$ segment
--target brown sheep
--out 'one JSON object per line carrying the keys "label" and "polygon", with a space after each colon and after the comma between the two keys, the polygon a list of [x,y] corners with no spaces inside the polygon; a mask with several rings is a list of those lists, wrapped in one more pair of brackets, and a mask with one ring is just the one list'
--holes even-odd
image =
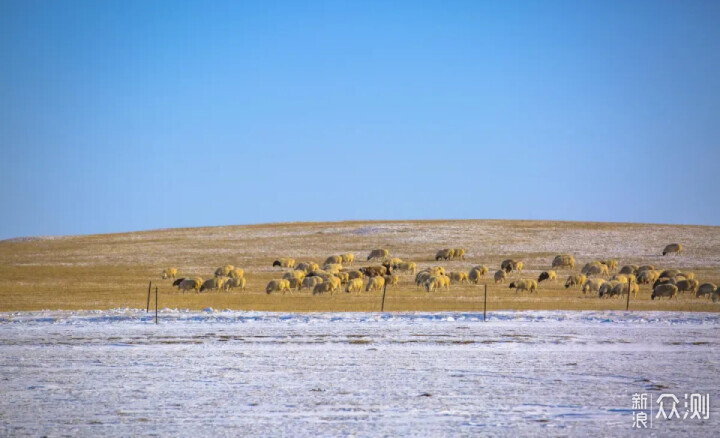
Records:
{"label": "brown sheep", "polygon": [[487,268],[484,266],[476,266],[469,271],[468,276],[469,281],[475,284],[479,283],[483,276],[487,274]]}
{"label": "brown sheep", "polygon": [[233,265],[225,265],[225,266],[217,268],[214,273],[215,277],[223,277],[228,276],[230,272],[234,269],[235,269]]}
{"label": "brown sheep", "polygon": [[354,278],[347,283],[346,290],[344,290],[348,293],[353,292],[358,292],[362,291],[363,287],[363,280],[360,278]]}
{"label": "brown sheep", "polygon": [[450,272],[448,275],[450,279],[450,282],[454,284],[457,283],[468,283],[468,274],[464,272]]}
{"label": "brown sheep", "polygon": [[383,259],[387,257],[389,253],[390,252],[386,249],[375,249],[370,252],[370,253],[367,258],[368,262],[369,261],[373,259]]}
{"label": "brown sheep", "polygon": [[284,293],[286,291],[290,291],[290,282],[286,279],[276,279],[269,282],[266,287],[266,293],[269,294],[272,292],[280,292]]}
{"label": "brown sheep", "polygon": [[506,278],[506,274],[504,270],[499,270],[495,272],[494,277],[494,281],[496,284],[504,282]]}
{"label": "brown sheep", "polygon": [[454,249],[453,250],[453,258],[463,260],[465,259],[466,250],[463,248],[456,248]]}
{"label": "brown sheep", "polygon": [[385,275],[384,277],[385,283],[388,287],[398,285],[399,281],[399,277],[396,275]]}
{"label": "brown sheep", "polygon": [[295,266],[295,260],[292,258],[279,258],[273,262],[272,266],[275,267],[290,268],[294,268]]}
{"label": "brown sheep", "polygon": [[173,279],[173,280],[177,277],[178,271],[176,268],[166,268],[165,270],[164,268],[162,275],[162,279]]}
{"label": "brown sheep", "polygon": [[453,258],[454,256],[454,249],[442,249],[438,251],[437,252],[435,258],[436,261],[441,260],[449,260]]}
{"label": "brown sheep", "polygon": [[342,260],[341,264],[345,265],[352,266],[354,262],[355,257],[353,253],[344,253],[340,255],[340,256]]}
{"label": "brown sheep", "polygon": [[203,284],[202,278],[196,277],[197,278],[190,279],[186,278],[178,285],[178,289],[184,292],[191,290],[195,290],[198,293]]}
{"label": "brown sheep", "polygon": [[366,276],[371,277],[384,276],[387,272],[387,268],[383,266],[371,266],[367,267],[363,267],[358,270]]}
{"label": "brown sheep", "polygon": [[318,284],[323,283],[324,281],[321,277],[311,276],[310,276],[303,279],[301,284],[303,288],[313,288]]}
{"label": "brown sheep", "polygon": [[664,256],[668,254],[674,253],[679,255],[682,251],[682,245],[677,243],[673,243],[666,246],[663,251],[662,254]]}
{"label": "brown sheep", "polygon": [[555,271],[550,270],[552,271],[544,271],[539,275],[538,282],[539,283],[545,280],[549,280],[551,281],[556,280],[557,276],[555,272]]}
{"label": "brown sheep", "polygon": [[535,292],[537,293],[537,288],[538,286],[536,281],[531,279],[523,279],[519,280],[516,280],[510,283],[509,288],[515,288],[517,293],[522,290],[523,291],[529,291],[530,293]]}
{"label": "brown sheep", "polygon": [[334,255],[327,257],[327,258],[323,264],[326,265],[333,264],[337,264],[342,265],[343,259],[342,261],[342,256],[338,255]]}
{"label": "brown sheep", "polygon": [[707,295],[708,298],[710,298],[717,288],[716,284],[710,283],[704,283],[698,287],[696,294],[696,297],[700,298],[699,297]]}
{"label": "brown sheep", "polygon": [[239,278],[229,278],[225,283],[225,290],[228,291],[232,290],[234,288],[238,288],[244,291],[245,290],[246,280],[243,276]]}
{"label": "brown sheep", "polygon": [[675,285],[671,284],[660,284],[654,288],[651,295],[651,299],[653,300],[657,297],[667,297],[670,299],[677,297],[678,289]]}
{"label": "brown sheep", "polygon": [[577,274],[573,275],[569,275],[565,283],[565,288],[569,288],[575,286],[582,286],[585,282],[587,279],[585,275],[581,274]]}
{"label": "brown sheep", "polygon": [[199,292],[202,292],[206,290],[210,291],[215,290],[222,290],[226,281],[226,277],[214,277],[203,282],[202,286],[200,288]]}
{"label": "brown sheep", "polygon": [[382,290],[385,284],[385,278],[382,276],[376,276],[369,278],[366,287],[366,292],[373,291],[377,291]]}
{"label": "brown sheep", "polygon": [[408,272],[413,275],[415,275],[416,274],[417,266],[415,262],[401,262],[396,265],[393,269],[399,272]]}
{"label": "brown sheep", "polygon": [[313,295],[320,294],[328,292],[332,295],[334,289],[331,283],[320,283],[316,285],[315,285],[313,289]]}
{"label": "brown sheep", "polygon": [[699,281],[692,279],[688,279],[684,280],[676,282],[676,287],[678,288],[678,292],[689,292],[693,294],[697,292],[699,285]]}
{"label": "brown sheep", "polygon": [[555,269],[556,268],[565,268],[574,269],[575,264],[575,260],[573,256],[568,254],[559,254],[553,259],[552,263],[551,268]]}

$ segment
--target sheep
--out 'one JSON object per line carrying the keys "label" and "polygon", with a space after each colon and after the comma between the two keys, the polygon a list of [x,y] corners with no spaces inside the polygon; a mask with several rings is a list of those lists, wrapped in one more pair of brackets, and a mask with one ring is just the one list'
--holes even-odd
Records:
{"label": "sheep", "polygon": [[364,275],[363,273],[358,270],[352,270],[354,271],[349,271],[347,272],[349,281],[350,280],[357,279],[363,279]]}
{"label": "sheep", "polygon": [[663,256],[668,255],[666,254],[674,253],[678,255],[682,252],[682,245],[677,243],[671,243],[673,244],[668,244],[664,249],[662,253]]}
{"label": "sheep", "polygon": [[632,265],[625,265],[620,269],[619,274],[633,274],[633,275],[637,274],[638,269],[638,265],[634,265],[630,264]]}
{"label": "sheep", "polygon": [[637,269],[637,273],[647,270],[655,270],[655,266],[653,265],[642,265]]}
{"label": "sheep", "polygon": [[701,285],[697,288],[696,294],[696,298],[698,298],[702,296],[707,295],[708,298],[710,298],[717,288],[716,284],[710,283],[705,283]]}
{"label": "sheep", "polygon": [[321,277],[324,281],[328,281],[329,278],[333,276],[333,274],[329,272],[322,270],[315,270],[317,271],[313,271],[307,276]]}
{"label": "sheep", "polygon": [[[484,266],[475,267],[471,269],[467,275],[470,282],[474,284],[479,284],[479,283],[483,276],[487,274],[487,268]],[[485,269],[480,269],[483,268]]]}
{"label": "sheep", "polygon": [[408,272],[413,275],[415,275],[416,274],[417,266],[415,262],[402,262],[394,266],[393,269],[399,272]]}
{"label": "sheep", "polygon": [[597,261],[592,262],[588,263],[582,268],[581,273],[587,276],[596,275],[608,275],[609,271],[608,266],[601,263]]}
{"label": "sheep", "polygon": [[442,249],[438,251],[437,252],[435,258],[436,261],[441,260],[449,260],[453,258],[454,256],[454,249]]}
{"label": "sheep", "polygon": [[344,265],[352,266],[354,262],[354,258],[355,258],[353,253],[345,253],[340,255],[341,259],[341,263]]}
{"label": "sheep", "polygon": [[448,275],[450,279],[450,282],[454,284],[457,283],[468,283],[468,274],[464,272],[450,272]]}
{"label": "sheep", "polygon": [[294,268],[295,266],[295,260],[292,258],[279,258],[274,261],[272,265],[274,267],[290,268]]}
{"label": "sheep", "polygon": [[321,283],[316,285],[315,285],[313,289],[313,295],[320,294],[328,292],[332,295],[332,293],[334,290],[332,284],[328,283]]}
{"label": "sheep", "polygon": [[199,292],[202,292],[206,290],[210,291],[215,290],[222,290],[227,279],[224,277],[214,277],[203,282],[200,288]]}
{"label": "sheep", "polygon": [[522,290],[525,291],[529,291],[530,293],[535,292],[537,293],[537,288],[538,286],[536,281],[531,279],[520,279],[522,280],[517,280],[510,283],[509,288],[515,288],[517,293]]}
{"label": "sheep", "polygon": [[280,292],[284,293],[286,291],[290,291],[290,282],[286,279],[274,279],[269,282],[266,287],[266,294],[270,294],[272,292]]}
{"label": "sheep", "polygon": [[178,289],[183,291],[183,292],[191,290],[195,290],[197,294],[203,284],[202,278],[197,277],[192,279],[187,278],[182,280],[178,285]]}
{"label": "sheep", "polygon": [[302,270],[290,270],[292,271],[288,271],[283,274],[282,279],[286,279],[289,280],[295,278],[301,281],[305,278],[307,274]]}
{"label": "sheep", "polygon": [[585,282],[587,278],[585,275],[581,274],[575,274],[573,275],[569,275],[567,279],[566,278],[565,287],[566,289],[574,286],[578,286],[582,287]]}
{"label": "sheep", "polygon": [[358,292],[362,291],[363,287],[363,280],[360,278],[354,278],[347,283],[345,291],[347,293],[354,292]]}
{"label": "sheep", "polygon": [[592,292],[599,292],[600,287],[606,282],[604,279],[596,279],[598,278],[592,279],[588,278],[583,285],[581,290],[584,294]]}
{"label": "sheep", "polygon": [[384,277],[385,283],[388,287],[398,285],[399,281],[399,277],[396,275],[391,275],[385,275]]}
{"label": "sheep", "polygon": [[605,297],[603,296],[608,297],[612,296],[612,292],[614,287],[620,283],[616,281],[607,281],[609,282],[605,282],[601,285],[600,286],[598,290],[598,295],[600,298]]}
{"label": "sheep", "polygon": [[450,277],[443,275],[438,275],[434,276],[430,276],[425,282],[424,285],[427,292],[431,292],[435,289],[443,288],[449,289],[450,281]]}
{"label": "sheep", "polygon": [[290,289],[301,290],[302,288],[302,280],[298,278],[290,278],[286,280],[290,283],[289,284]]}
{"label": "sheep", "polygon": [[311,276],[307,277],[305,277],[302,281],[301,286],[304,288],[313,288],[318,284],[323,283],[324,281],[321,277]]}
{"label": "sheep", "polygon": [[416,274],[415,280],[416,286],[420,286],[424,284],[429,278],[433,276],[428,270],[424,270]]}
{"label": "sheep", "polygon": [[163,270],[162,275],[162,279],[174,279],[177,277],[178,271],[176,268],[167,268]]}
{"label": "sheep", "polygon": [[389,269],[391,268],[393,269],[398,265],[403,262],[402,259],[398,258],[387,258],[383,260],[381,264],[387,268]]}
{"label": "sheep", "polygon": [[494,277],[494,281],[496,284],[504,282],[506,278],[506,274],[504,270],[499,270],[495,272]]}
{"label": "sheep", "polygon": [[678,289],[675,285],[671,284],[660,284],[653,289],[651,296],[652,301],[657,297],[667,297],[671,300],[673,297],[677,298]]}
{"label": "sheep", "polygon": [[172,285],[174,287],[179,287],[180,283],[184,280],[185,280],[184,276],[183,278],[179,278],[174,281]]}
{"label": "sheep", "polygon": [[331,291],[335,292],[334,291],[342,286],[342,281],[337,277],[333,275],[328,278],[325,282],[331,285]]}
{"label": "sheep", "polygon": [[371,266],[367,267],[363,267],[358,270],[366,276],[371,277],[384,276],[387,272],[387,268],[383,266]]}
{"label": "sheep", "polygon": [[573,256],[568,254],[559,254],[553,259],[551,267],[554,269],[557,268],[565,268],[574,269],[575,264],[575,260]]}
{"label": "sheep", "polygon": [[453,258],[458,258],[456,259],[464,260],[465,258],[466,250],[463,248],[456,248],[454,249],[453,250]]}
{"label": "sheep", "polygon": [[434,266],[436,267],[427,268],[427,271],[431,273],[433,275],[446,275],[446,273],[444,268],[439,266]]}
{"label": "sheep", "polygon": [[230,290],[234,288],[240,288],[241,290],[245,290],[246,280],[243,276],[238,278],[229,278],[225,283],[225,290],[229,291]]}
{"label": "sheep", "polygon": [[653,283],[653,289],[657,286],[661,284],[672,284],[674,285],[678,282],[674,279],[676,278],[669,277],[665,277],[661,276]]}
{"label": "sheep", "polygon": [[[626,281],[625,283],[619,282],[613,286],[611,291],[611,295],[616,295],[620,296],[624,295],[628,293],[628,284]],[[639,286],[635,283],[630,283],[630,294],[631,292],[635,298],[639,290]]]}
{"label": "sheep", "polygon": [[342,266],[343,260],[342,261],[342,256],[338,255],[334,255],[327,257],[327,258],[324,263],[324,265],[334,264],[338,264]]}
{"label": "sheep", "polygon": [[699,281],[692,279],[687,279],[685,280],[681,280],[676,283],[676,287],[678,288],[678,292],[689,292],[695,294],[699,287]]}
{"label": "sheep", "polygon": [[675,278],[678,280],[687,279],[694,280],[695,278],[695,274],[691,272],[683,272],[681,273],[676,275]]}
{"label": "sheep", "polygon": [[612,281],[616,281],[624,283],[628,283],[629,280],[632,284],[637,282],[636,276],[632,274],[615,274],[609,279]]}
{"label": "sheep", "polygon": [[235,268],[231,270],[230,270],[228,274],[228,277],[237,279],[238,278],[243,278],[244,276],[244,270],[240,268]]}
{"label": "sheep", "polygon": [[325,264],[322,269],[328,272],[335,273],[340,272],[341,268],[342,270],[342,265],[340,264]]}
{"label": "sheep", "polygon": [[296,271],[297,270],[302,270],[308,273],[319,269],[319,265],[315,263],[311,262],[301,262],[295,266]]}
{"label": "sheep", "polygon": [[661,272],[660,277],[667,277],[671,278],[681,274],[681,271],[676,269],[668,269]]}
{"label": "sheep", "polygon": [[637,275],[637,279],[638,283],[643,284],[649,284],[655,282],[659,277],[659,272],[656,270],[645,269],[647,270],[639,270]]}
{"label": "sheep", "polygon": [[373,249],[370,253],[367,258],[367,262],[368,261],[375,259],[383,259],[387,257],[389,253],[388,249],[384,249],[380,248],[382,249]]}
{"label": "sheep", "polygon": [[711,298],[713,303],[720,301],[720,286],[714,293],[713,291]]}
{"label": "sheep", "polygon": [[557,277],[556,272],[551,270],[552,271],[544,271],[539,275],[538,282],[539,283],[545,280],[556,280]]}
{"label": "sheep", "polygon": [[608,259],[600,261],[601,263],[607,266],[609,271],[612,272],[616,270],[618,265],[618,260],[614,259]]}
{"label": "sheep", "polygon": [[340,279],[342,284],[344,284],[348,283],[349,279],[349,273],[347,272],[339,272],[335,274],[336,277]]}
{"label": "sheep", "polygon": [[366,287],[365,291],[367,292],[372,291],[377,291],[382,290],[385,284],[385,278],[382,276],[375,276],[370,278],[369,277]]}
{"label": "sheep", "polygon": [[214,273],[215,277],[223,277],[228,276],[229,273],[234,269],[235,269],[233,265],[226,265],[216,269]]}

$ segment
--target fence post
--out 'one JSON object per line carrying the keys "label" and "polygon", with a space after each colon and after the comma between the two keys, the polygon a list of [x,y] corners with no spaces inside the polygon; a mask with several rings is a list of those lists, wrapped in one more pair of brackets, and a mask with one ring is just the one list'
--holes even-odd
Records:
{"label": "fence post", "polygon": [[146,309],[146,313],[149,312],[150,300],[151,295],[151,291],[152,281],[150,281],[148,286],[147,305]]}
{"label": "fence post", "polygon": [[487,284],[485,284],[484,287],[484,299],[483,316],[483,320],[485,323],[486,319],[486,315],[487,299]]}
{"label": "fence post", "polygon": [[156,300],[155,305],[155,323],[158,324],[158,289],[156,285],[155,292],[155,296]]}
{"label": "fence post", "polygon": [[387,286],[387,282],[385,282],[384,286],[382,299],[381,306],[381,312],[385,311],[384,310],[384,305],[386,293]]}
{"label": "fence post", "polygon": [[626,311],[630,310],[629,309],[630,292],[631,288],[631,278],[628,278],[628,287],[627,296],[626,307]]}

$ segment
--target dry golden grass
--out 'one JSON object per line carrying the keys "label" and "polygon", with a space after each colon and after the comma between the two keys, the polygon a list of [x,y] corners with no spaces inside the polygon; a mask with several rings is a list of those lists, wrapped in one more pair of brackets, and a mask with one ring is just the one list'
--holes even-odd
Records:
{"label": "dry golden grass", "polygon": [[[672,267],[695,272],[698,281],[720,283],[720,227],[532,221],[400,221],[387,222],[298,223],[164,230],[119,234],[22,239],[0,242],[0,311],[55,309],[101,309],[145,306],[148,280],[159,287],[161,307],[199,309],[206,307],[270,311],[379,311],[381,295],[377,293],[336,293],[331,296],[312,296],[307,290],[283,295],[265,295],[264,288],[269,279],[281,277],[282,269],[270,267],[274,258],[284,256],[321,263],[328,255],[349,252],[356,253],[356,265],[369,265],[364,260],[371,248],[386,247],[393,256],[418,263],[418,268],[441,264],[449,271],[469,270],[473,265],[484,264],[490,268],[490,278],[504,258],[516,258],[525,262],[525,271],[519,277],[536,279],[558,253],[574,253],[579,266],[595,258],[618,258],[620,263],[653,264],[662,268]],[[562,287],[568,271],[559,271],[557,282],[542,282],[538,294],[516,294],[505,285],[496,285],[488,279],[488,310],[560,309],[577,310],[625,309],[625,299],[601,299]],[[415,287],[410,275],[404,275],[398,288],[388,289],[385,311],[482,311],[483,286],[452,286],[450,290],[430,293]],[[181,276],[211,277],[216,266],[232,264],[245,269],[248,283],[246,292],[179,293],[171,287],[171,281],[159,279],[164,267],[177,267]],[[676,300],[649,300],[649,286],[642,286],[640,295],[631,298],[631,310],[719,311],[720,305],[685,295]],[[432,259],[436,250],[447,247],[463,247],[467,249],[466,261],[436,262]],[[660,253],[665,243],[680,242],[685,248],[682,256],[662,257]]]}

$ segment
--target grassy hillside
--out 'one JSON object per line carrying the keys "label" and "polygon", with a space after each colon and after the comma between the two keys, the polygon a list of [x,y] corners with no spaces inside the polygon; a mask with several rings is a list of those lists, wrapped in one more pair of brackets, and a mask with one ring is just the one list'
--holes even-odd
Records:
{"label": "grassy hillside", "polygon": [[[161,307],[199,309],[206,307],[282,311],[379,311],[380,297],[378,293],[337,293],[332,296],[312,296],[307,290],[284,295],[265,295],[264,288],[269,279],[281,277],[282,270],[270,267],[274,258],[284,256],[321,263],[328,255],[349,252],[356,253],[356,265],[369,265],[364,260],[371,248],[386,247],[393,256],[418,263],[418,268],[441,264],[449,271],[466,270],[477,264],[484,264],[490,268],[490,278],[503,259],[514,258],[525,262],[525,272],[512,278],[536,278],[557,253],[572,253],[577,261],[576,272],[585,262],[598,258],[618,258],[620,263],[653,264],[662,268],[677,268],[694,272],[700,282],[720,282],[720,227],[533,221],[431,221],[298,223],[163,230],[117,234],[21,239],[0,241],[0,311],[52,309],[102,309],[122,307],[145,307],[148,280],[159,287]],[[562,288],[568,271],[559,271],[557,283],[541,283],[539,294],[518,296],[505,285],[496,285],[488,279],[488,309],[624,309],[624,299],[602,299]],[[407,274],[398,288],[388,290],[386,311],[482,310],[482,286],[452,286],[449,291],[428,293],[416,287]],[[246,292],[178,293],[160,275],[164,267],[178,267],[181,276],[211,277],[216,266],[231,264],[245,269],[248,283]],[[631,298],[631,309],[719,311],[720,305],[685,295],[676,300],[650,301],[650,286],[643,286],[637,298]],[[463,247],[468,250],[465,261],[434,262],[435,250],[446,247]],[[665,243],[680,242],[685,248],[681,256],[661,257]]]}

